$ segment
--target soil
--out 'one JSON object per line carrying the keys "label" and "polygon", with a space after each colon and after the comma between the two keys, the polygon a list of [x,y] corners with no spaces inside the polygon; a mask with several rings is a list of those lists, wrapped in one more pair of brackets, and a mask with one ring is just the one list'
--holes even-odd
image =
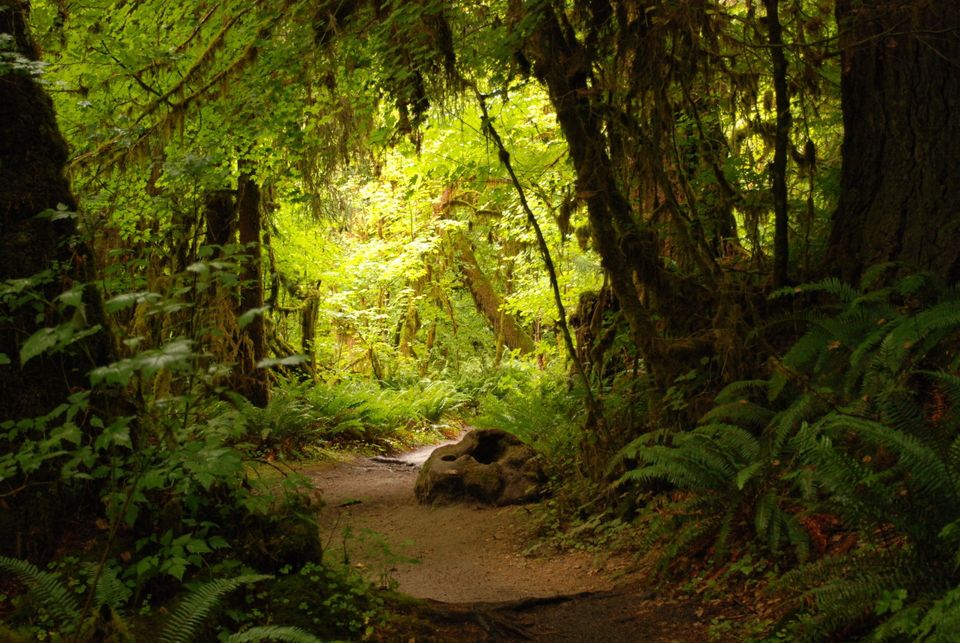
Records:
{"label": "soil", "polygon": [[413,491],[418,469],[436,445],[393,458],[359,458],[343,463],[314,465],[304,470],[322,494],[324,505],[319,520],[326,548],[383,585],[420,600],[410,604],[411,623],[383,636],[384,640],[421,641],[519,641],[598,642],[743,640],[738,636],[720,634],[748,616],[743,606],[730,600],[705,600],[700,596],[654,590],[648,575],[624,554],[555,550],[539,547],[532,533],[533,512],[529,506],[491,507],[472,504],[425,506],[417,503]]}

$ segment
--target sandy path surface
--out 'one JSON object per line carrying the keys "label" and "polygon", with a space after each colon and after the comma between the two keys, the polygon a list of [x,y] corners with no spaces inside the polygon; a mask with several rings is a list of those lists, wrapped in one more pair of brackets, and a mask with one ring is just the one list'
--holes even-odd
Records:
{"label": "sandy path surface", "polygon": [[[526,553],[532,544],[530,509],[520,506],[498,508],[466,504],[426,506],[417,503],[413,490],[419,467],[436,445],[394,459],[358,458],[345,463],[314,465],[303,470],[321,492],[326,504],[318,517],[327,549],[338,552],[370,577],[414,597],[436,601],[426,603],[430,631],[404,636],[401,640],[448,643],[533,641],[547,643],[701,643],[708,640],[733,643],[743,640],[735,625],[748,616],[742,605],[723,597],[707,600],[698,595],[659,591],[638,571],[625,575],[626,561],[615,558],[602,559],[584,552],[547,552],[540,556]],[[711,630],[711,623],[732,620],[733,627],[720,633]]]}
{"label": "sandy path surface", "polygon": [[313,466],[304,471],[321,492],[326,505],[320,515],[321,532],[327,547],[344,554],[350,563],[363,568],[373,577],[395,582],[400,591],[416,597],[458,603],[512,600],[610,590],[623,563],[596,560],[595,556],[582,552],[551,553],[547,556],[532,556],[525,553],[531,546],[529,509],[519,506],[497,508],[466,504],[426,506],[417,503],[413,490],[419,466],[437,445],[386,461],[362,457],[346,463]]}

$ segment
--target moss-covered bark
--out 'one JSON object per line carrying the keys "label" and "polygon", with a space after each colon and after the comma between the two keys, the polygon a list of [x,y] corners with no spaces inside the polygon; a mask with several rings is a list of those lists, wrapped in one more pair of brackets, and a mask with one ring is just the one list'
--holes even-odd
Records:
{"label": "moss-covered bark", "polygon": [[590,70],[590,54],[569,26],[565,25],[551,6],[543,5],[523,52],[533,63],[533,73],[547,88],[575,168],[578,193],[587,205],[591,235],[636,344],[646,359],[650,372],[666,383],[669,379],[669,363],[661,337],[653,321],[653,314],[643,300],[665,301],[671,297],[665,273],[659,262],[660,251],[655,231],[636,222],[628,201],[619,187],[607,149],[607,142],[598,116],[600,112],[592,103],[588,81]]}
{"label": "moss-covered bark", "polygon": [[[34,76],[23,69],[25,63],[37,60],[38,52],[27,30],[28,3],[18,0],[0,0],[0,34],[12,36],[20,64],[13,67],[0,62],[0,281],[24,279],[46,272],[46,277],[35,280],[30,292],[35,296],[25,303],[12,296],[0,302],[0,350],[11,362],[0,366],[0,422],[43,416],[65,401],[69,394],[89,387],[88,370],[109,360],[113,353],[97,288],[88,285],[82,288],[82,304],[61,312],[55,299],[61,292],[88,282],[93,276],[92,256],[88,248],[78,241],[76,222],[71,216],[47,217],[37,215],[62,207],[75,211],[76,203],[64,174],[68,148],[57,126],[52,103]],[[39,470],[28,480],[17,478],[4,480],[0,492],[0,552],[22,555],[44,551],[56,537],[64,521],[83,504],[83,498],[67,497],[56,471]],[[41,354],[20,365],[20,352],[28,338],[41,328],[57,326],[69,320],[83,327],[102,326],[102,330],[59,352]],[[1,440],[0,449],[17,449],[20,442]]]}
{"label": "moss-covered bark", "polygon": [[485,317],[499,339],[509,348],[525,354],[532,353],[535,347],[532,340],[513,315],[503,310],[503,301],[481,268],[469,240],[460,231],[450,230],[449,239],[457,258],[464,284],[474,300],[478,311]]}
{"label": "moss-covered bark", "polygon": [[[247,256],[241,274],[240,301],[239,313],[263,307],[264,302],[261,263],[261,196],[259,187],[250,172],[244,171],[238,180],[237,215],[240,244],[246,248]],[[269,401],[269,389],[268,370],[257,367],[257,363],[266,357],[266,339],[263,315],[258,314],[244,327],[239,344],[240,348],[237,358],[236,389],[258,407],[265,407]]]}

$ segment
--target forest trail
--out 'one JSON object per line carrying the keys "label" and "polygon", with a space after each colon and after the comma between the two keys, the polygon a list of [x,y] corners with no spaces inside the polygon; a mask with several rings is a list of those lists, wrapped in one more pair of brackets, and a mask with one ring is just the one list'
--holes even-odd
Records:
{"label": "forest trail", "polygon": [[491,507],[469,504],[426,506],[417,503],[413,490],[420,465],[438,444],[392,458],[357,458],[343,463],[312,465],[303,471],[321,492],[325,505],[320,514],[321,535],[326,549],[342,553],[349,564],[415,598],[427,599],[427,617],[437,625],[434,631],[418,634],[416,640],[485,641],[706,641],[712,616],[730,613],[732,605],[657,595],[642,572],[630,571],[630,561],[622,556],[574,551],[529,552],[534,542],[531,511],[525,506]]}

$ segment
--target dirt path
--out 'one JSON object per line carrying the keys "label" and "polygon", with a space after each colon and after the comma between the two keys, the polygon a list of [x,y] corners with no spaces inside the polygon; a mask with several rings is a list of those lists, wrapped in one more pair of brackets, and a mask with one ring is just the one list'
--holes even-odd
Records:
{"label": "dirt path", "polygon": [[534,541],[530,535],[530,509],[520,506],[498,508],[466,504],[427,506],[417,504],[413,490],[419,466],[436,445],[392,459],[361,458],[334,465],[316,465],[304,471],[322,492],[325,505],[319,519],[326,546],[341,551],[349,562],[413,597],[433,600],[437,621],[473,622],[477,627],[458,630],[454,637],[441,627],[431,640],[473,640],[610,641],[705,641],[714,606],[695,601],[682,604],[653,594],[636,572],[626,575],[627,560],[574,551],[535,556],[527,553]]}

